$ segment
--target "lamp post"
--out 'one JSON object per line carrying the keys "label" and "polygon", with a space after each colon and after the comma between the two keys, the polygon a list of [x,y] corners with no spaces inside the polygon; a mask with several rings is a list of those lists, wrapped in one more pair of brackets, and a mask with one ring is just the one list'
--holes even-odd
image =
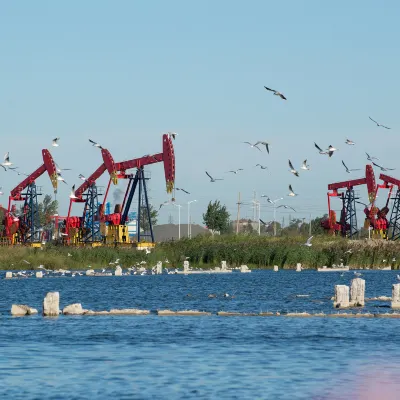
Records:
{"label": "lamp post", "polygon": [[284,198],[279,198],[272,201],[274,210],[274,236],[276,236],[276,203]]}
{"label": "lamp post", "polygon": [[191,200],[193,201],[189,201],[187,202],[188,208],[188,237],[190,240],[191,236],[191,221],[190,208],[190,204],[197,201],[198,200]]}
{"label": "lamp post", "polygon": [[181,235],[181,208],[182,206],[178,204],[174,203],[174,206],[178,207],[178,238],[180,241]]}

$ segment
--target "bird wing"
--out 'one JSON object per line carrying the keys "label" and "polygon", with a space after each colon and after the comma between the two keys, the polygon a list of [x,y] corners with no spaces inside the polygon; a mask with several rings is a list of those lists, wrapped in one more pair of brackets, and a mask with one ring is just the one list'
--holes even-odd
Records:
{"label": "bird wing", "polygon": [[9,161],[9,152],[7,152],[4,157],[4,161],[7,162]]}
{"label": "bird wing", "polygon": [[315,147],[320,151],[322,152],[323,150],[314,142]]}
{"label": "bird wing", "polygon": [[253,144],[247,141],[246,141],[242,143],[249,144],[251,146],[253,146]]}
{"label": "bird wing", "polygon": [[289,166],[292,170],[294,170],[293,166],[290,160],[288,160]]}
{"label": "bird wing", "polygon": [[333,151],[329,151],[329,153],[328,154],[330,158],[332,156],[334,152]]}
{"label": "bird wing", "polygon": [[372,161],[372,164],[377,167],[379,168],[383,168],[381,166]]}
{"label": "bird wing", "polygon": [[184,193],[189,194],[191,194],[189,192],[183,189],[181,189]]}
{"label": "bird wing", "polygon": [[369,118],[370,120],[377,124],[378,124],[378,122],[374,120],[370,117]]}
{"label": "bird wing", "polygon": [[286,207],[283,205],[279,205],[277,208]]}
{"label": "bird wing", "polygon": [[293,208],[289,206],[288,208],[292,209],[295,213],[297,211]]}
{"label": "bird wing", "polygon": [[256,148],[259,150],[260,151],[262,150],[256,145],[252,146]]}
{"label": "bird wing", "polygon": [[384,168],[387,170],[395,170],[395,168]]}
{"label": "bird wing", "polygon": [[263,225],[267,225],[266,224],[261,218],[259,220]]}
{"label": "bird wing", "polygon": [[350,169],[350,171],[358,171],[362,169],[360,169]]}
{"label": "bird wing", "polygon": [[265,86],[264,87],[265,89],[269,91],[276,92],[276,90],[269,88]]}
{"label": "bird wing", "polygon": [[205,172],[210,179],[213,180],[212,176],[206,171]]}
{"label": "bird wing", "polygon": [[290,186],[289,184],[289,189],[292,193],[293,191],[291,184]]}
{"label": "bird wing", "polygon": [[285,96],[281,94],[279,95],[282,99],[287,100]]}
{"label": "bird wing", "polygon": [[303,166],[306,167],[307,167],[307,159],[303,161]]}
{"label": "bird wing", "polygon": [[383,125],[380,126],[386,129],[392,129],[389,127],[387,127]]}
{"label": "bird wing", "polygon": [[53,141],[55,143],[61,139],[58,137],[56,138],[54,138]]}
{"label": "bird wing", "polygon": [[348,168],[342,159],[342,163],[346,170],[348,170]]}
{"label": "bird wing", "polygon": [[313,236],[312,236],[308,238],[307,242],[309,245],[311,241],[313,237]]}
{"label": "bird wing", "polygon": [[98,144],[94,141],[90,139],[89,138],[89,142],[93,144],[94,145]]}
{"label": "bird wing", "polygon": [[[7,168],[4,166],[0,164],[2,168],[6,171],[7,171]],[[15,170],[15,172],[16,172],[16,171]]]}

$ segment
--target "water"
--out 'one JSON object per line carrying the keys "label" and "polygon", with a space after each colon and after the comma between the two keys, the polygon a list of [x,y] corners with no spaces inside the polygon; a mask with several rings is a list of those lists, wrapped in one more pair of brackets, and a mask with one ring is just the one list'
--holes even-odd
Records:
{"label": "water", "polygon": [[[129,277],[86,277],[41,279],[0,280],[0,398],[11,399],[297,399],[395,399],[400,387],[396,365],[400,354],[398,346],[399,319],[362,318],[358,319],[261,317],[207,317],[111,316],[85,316],[50,318],[38,316],[14,318],[8,314],[12,303],[23,303],[40,309],[43,298],[48,291],[60,291],[61,306],[81,301],[84,308],[99,310],[118,308],[156,309],[257,312],[264,311],[284,311],[332,312],[333,286],[339,283],[348,284],[353,274],[328,273],[283,271],[255,271],[249,274],[133,276]],[[391,284],[396,282],[397,271],[363,271],[367,297],[391,296]],[[362,311],[378,313],[390,311],[387,303],[369,301]],[[308,298],[297,298],[296,294],[310,294]],[[209,293],[216,293],[218,298],[208,298]],[[234,296],[225,298],[221,295],[226,292]]]}

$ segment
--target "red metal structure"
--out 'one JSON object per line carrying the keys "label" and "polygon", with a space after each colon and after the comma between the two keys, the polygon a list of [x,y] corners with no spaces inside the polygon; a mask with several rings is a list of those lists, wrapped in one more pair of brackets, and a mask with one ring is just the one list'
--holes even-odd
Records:
{"label": "red metal structure", "polygon": [[[137,186],[139,187],[139,198],[142,194],[142,189],[148,203],[146,185],[143,171],[145,166],[162,162],[164,166],[167,193],[171,193],[174,187],[175,175],[175,158],[173,144],[170,135],[164,133],[163,138],[163,151],[159,153],[116,163],[107,149],[102,149],[102,153],[103,163],[86,180],[74,193],[76,198],[70,199],[70,203],[66,225],[66,233],[70,239],[73,236],[79,241],[86,243],[101,241],[100,222],[106,222],[111,225],[124,225],[127,221],[127,213],[131,204],[132,198]],[[130,179],[122,207],[118,207],[113,214],[104,215],[104,208],[111,183],[117,184],[118,179]],[[96,185],[96,181],[102,176],[105,171],[109,172],[110,178],[101,207],[99,206]],[[85,202],[85,206],[83,217],[76,217],[70,216],[73,202]],[[127,171],[136,168],[136,175],[128,174]],[[149,207],[147,203],[146,209],[149,213]],[[140,215],[137,220],[140,221]]]}
{"label": "red metal structure", "polygon": [[[43,164],[33,172],[12,190],[9,199],[8,207],[4,222],[5,228],[5,234],[13,244],[16,240],[16,234],[18,234],[18,241],[25,243],[31,243],[40,242],[40,224],[38,210],[38,206],[36,185],[35,181],[42,175],[47,172],[50,178],[55,194],[57,190],[58,183],[56,166],[50,152],[46,149],[42,149]],[[23,213],[22,217],[16,218],[15,214],[16,208],[12,203],[14,201],[24,201]],[[23,193],[24,189],[27,192]]]}

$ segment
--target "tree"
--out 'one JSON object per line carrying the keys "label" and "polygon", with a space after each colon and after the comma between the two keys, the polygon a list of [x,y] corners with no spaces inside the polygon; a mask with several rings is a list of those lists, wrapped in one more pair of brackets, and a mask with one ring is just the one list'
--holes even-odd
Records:
{"label": "tree", "polygon": [[213,204],[210,200],[208,205],[207,210],[205,214],[203,214],[203,221],[207,228],[213,232],[218,231],[221,233],[225,233],[228,232],[230,223],[230,215],[227,210],[225,205],[222,206],[219,201],[215,200]]}
{"label": "tree", "polygon": [[[150,227],[148,219],[148,213],[147,208],[148,207],[145,206],[141,207],[140,224],[140,229],[146,232],[150,230]],[[153,228],[156,224],[157,226],[158,211],[154,209],[152,205],[149,205],[150,215],[151,220]]]}
{"label": "tree", "polygon": [[43,201],[38,204],[38,209],[40,226],[44,229],[50,229],[52,225],[52,216],[57,213],[58,205],[58,201],[56,200],[52,200],[52,197],[49,195],[45,195],[43,199]]}

